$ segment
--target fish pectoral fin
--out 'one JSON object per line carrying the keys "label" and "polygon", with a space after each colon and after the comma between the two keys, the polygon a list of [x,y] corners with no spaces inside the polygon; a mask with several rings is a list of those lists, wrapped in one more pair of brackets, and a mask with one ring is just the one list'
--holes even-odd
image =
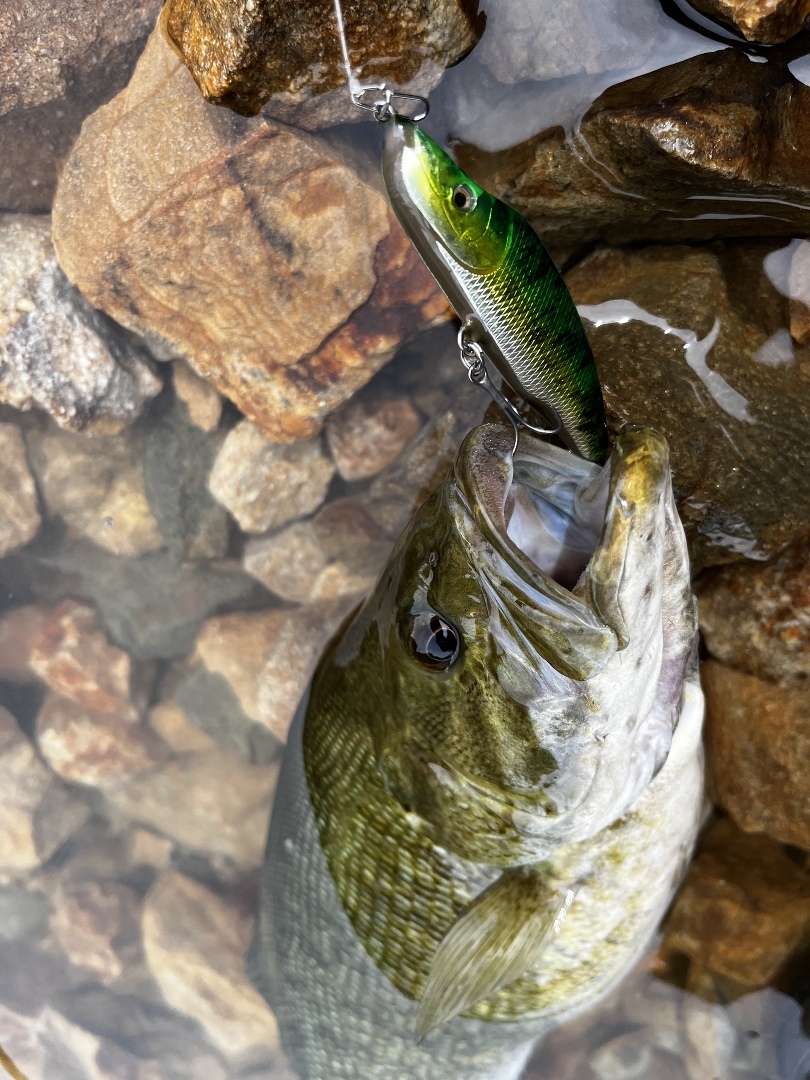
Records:
{"label": "fish pectoral fin", "polygon": [[548,884],[534,867],[522,867],[506,871],[474,901],[452,926],[438,947],[421,999],[416,1020],[416,1036],[421,1039],[431,1031],[517,979],[534,966],[561,926],[576,890]]}

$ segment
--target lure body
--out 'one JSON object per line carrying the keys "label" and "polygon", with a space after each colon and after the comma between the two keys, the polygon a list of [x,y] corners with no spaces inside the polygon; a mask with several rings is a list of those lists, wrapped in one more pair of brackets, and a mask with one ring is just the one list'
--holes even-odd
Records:
{"label": "lure body", "polygon": [[532,227],[518,212],[479,187],[416,125],[395,115],[386,122],[383,173],[391,203],[405,230],[460,317],[510,386],[548,417],[549,404],[562,421],[562,438],[571,448],[600,465],[605,459],[608,446],[604,404],[598,374],[582,323],[562,277]]}

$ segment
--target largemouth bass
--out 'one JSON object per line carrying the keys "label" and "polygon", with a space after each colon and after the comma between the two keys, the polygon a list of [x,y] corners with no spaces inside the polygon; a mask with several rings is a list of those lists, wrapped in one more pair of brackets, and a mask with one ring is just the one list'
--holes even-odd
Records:
{"label": "largemouth bass", "polygon": [[475,184],[433,140],[414,124],[392,113],[386,123],[383,174],[391,203],[404,228],[471,335],[480,344],[508,384],[547,417],[549,404],[562,424],[561,437],[572,448],[593,462],[604,463],[608,447],[604,405],[599,377],[583,326],[563,279],[533,228],[519,213]]}
{"label": "largemouth bass", "polygon": [[514,455],[512,432],[488,423],[468,434],[451,474],[413,517],[371,596],[340,632],[324,656],[290,736],[270,829],[252,960],[253,975],[277,1015],[285,1049],[302,1080],[513,1080],[520,1074],[536,1035],[592,1004],[615,984],[643,952],[673,894],[696,836],[702,803],[702,696],[696,676],[696,620],[684,534],[673,503],[666,442],[652,429],[624,428],[604,469],[524,434]]}

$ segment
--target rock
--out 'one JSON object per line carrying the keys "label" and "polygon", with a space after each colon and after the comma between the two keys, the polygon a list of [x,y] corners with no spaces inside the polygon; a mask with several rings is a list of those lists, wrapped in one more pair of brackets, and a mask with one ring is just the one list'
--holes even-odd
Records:
{"label": "rock", "polygon": [[654,1050],[646,1036],[644,1029],[616,1036],[605,1043],[591,1057],[589,1063],[592,1070],[600,1080],[631,1080],[651,1074],[652,1061]]}
{"label": "rock", "polygon": [[695,7],[704,13],[736,28],[750,41],[774,44],[786,41],[800,31],[810,15],[810,0],[691,0]]}
{"label": "rock", "polygon": [[131,706],[121,704],[113,710],[100,712],[55,693],[49,693],[37,717],[37,742],[43,756],[58,775],[71,782],[104,789],[117,787],[140,773],[151,770],[168,756],[167,749],[150,729],[139,721]]}
{"label": "rock", "polygon": [[162,767],[108,792],[108,797],[118,812],[137,824],[154,829],[184,848],[202,854],[224,875],[242,874],[257,868],[261,863],[271,802],[277,775],[277,766],[243,764],[234,757],[217,749],[168,762]]}
{"label": "rock", "polygon": [[132,440],[127,435],[94,438],[57,431],[31,431],[28,438],[32,464],[42,487],[46,504],[51,513],[60,514],[73,531],[114,554],[133,557],[158,549],[164,544],[157,523],[150,509],[144,488],[143,463],[138,460]]}
{"label": "rock", "polygon": [[707,745],[710,773],[717,799],[741,829],[747,832],[764,832],[775,839],[810,851],[810,807],[807,796],[810,785],[810,688],[805,681],[781,685],[740,672],[712,660],[702,665],[702,679],[707,701]]}
{"label": "rock", "polygon": [[804,536],[787,547],[769,562],[739,565],[717,570],[699,589],[700,624],[706,646],[712,657],[752,675],[767,679],[786,680],[810,676],[810,536]]}
{"label": "rock", "polygon": [[167,1002],[178,1011],[197,1020],[212,1043],[232,1061],[272,1057],[278,1045],[278,1032],[273,1015],[244,973],[244,959],[249,941],[249,926],[237,910],[223,902],[201,885],[176,872],[166,871],[158,879],[146,897],[143,919],[144,948],[149,967]]}
{"label": "rock", "polygon": [[9,886],[0,889],[0,937],[4,941],[14,941],[27,938],[39,938],[47,925],[51,910],[48,900],[41,892],[27,889],[20,886]]}
{"label": "rock", "polygon": [[36,605],[24,605],[7,612],[0,620],[0,680],[18,684],[26,684],[35,681],[36,677],[30,666],[31,651],[44,623],[49,618],[50,612]]}
{"label": "rock", "polygon": [[140,955],[139,901],[135,893],[126,886],[114,881],[89,881],[77,882],[65,881],[57,890],[51,928],[64,953],[75,966],[89,970],[104,986],[110,986],[119,979],[127,967],[137,961]]}
{"label": "rock", "polygon": [[140,828],[133,828],[130,834],[130,859],[133,867],[147,867],[157,870],[164,870],[170,863],[173,846],[171,841],[148,830]]}
{"label": "rock", "polygon": [[89,118],[61,175],[52,224],[61,267],[90,302],[173,357],[183,358],[272,439],[287,441],[315,434],[327,415],[365,384],[390,358],[401,341],[420,327],[446,317],[447,303],[394,218],[378,185],[376,163],[366,165],[368,184],[359,178],[339,146],[260,118],[243,120],[203,103],[190,74],[158,33],[154,34],[126,91]]}
{"label": "rock", "polygon": [[324,453],[321,438],[301,440],[288,445],[269,442],[258,428],[244,419],[229,433],[214,464],[209,485],[213,496],[232,513],[243,530],[250,533],[259,533],[279,527],[318,508],[323,501],[334,472],[334,465]]}
{"label": "rock", "polygon": [[260,676],[268,654],[276,643],[290,614],[284,610],[271,610],[256,612],[239,612],[212,618],[203,625],[195,643],[195,658],[201,662],[209,672],[221,675],[235,693],[245,714],[253,720],[259,720],[258,700]]}
{"label": "rock", "polygon": [[130,701],[131,664],[127,654],[109,643],[105,634],[98,629],[96,615],[92,608],[67,600],[54,609],[40,626],[39,634],[33,641],[29,660],[30,670],[53,691],[93,711],[114,714],[122,710],[134,720],[135,713]]}
{"label": "rock", "polygon": [[664,951],[682,954],[691,960],[689,983],[698,980],[702,971],[723,982],[724,1001],[771,983],[799,945],[810,919],[810,878],[770,838],[741,833],[728,818],[715,822],[702,841],[698,855],[664,925]]}
{"label": "rock", "polygon": [[[197,0],[169,0],[164,28],[180,51],[206,99],[253,116],[270,98],[270,108],[292,123],[305,127],[356,120],[358,112],[349,97],[331,0],[309,0],[292,8],[282,0],[248,7],[232,2],[214,6]],[[378,82],[382,78],[401,88],[425,94],[440,80],[443,69],[455,63],[473,47],[485,23],[477,17],[478,4],[452,0],[421,0],[417,3],[345,0],[342,10],[346,29],[346,43],[356,77],[362,82]]]}
{"label": "rock", "polygon": [[0,423],[0,557],[28,543],[36,534],[41,523],[36,488],[27,461],[25,445],[20,430],[13,425]]}
{"label": "rock", "polygon": [[723,1006],[706,1003],[695,997],[687,996],[683,1003],[683,1024],[686,1037],[683,1054],[690,1080],[705,1080],[709,1077],[723,1077],[728,1075],[734,1053],[737,1037],[732,1024]]}
{"label": "rock", "polygon": [[215,749],[216,744],[214,740],[191,721],[184,710],[176,702],[167,701],[157,704],[149,713],[149,724],[176,753],[183,754]]}
{"label": "rock", "polygon": [[[481,185],[505,198],[528,217],[546,243],[571,249],[594,240],[617,244],[635,240],[703,240],[717,236],[798,235],[810,233],[810,88],[797,81],[784,63],[753,64],[741,50],[729,50],[698,56],[609,87],[576,124],[577,138],[572,140],[561,127],[551,127],[508,150],[487,154],[466,143],[455,147],[460,164]],[[751,199],[757,202],[757,217],[751,217]]]}
{"label": "rock", "polygon": [[390,465],[420,430],[420,417],[408,400],[401,398],[397,399],[362,396],[354,399],[330,417],[326,429],[327,441],[339,475],[348,481],[363,480],[375,475]]}
{"label": "rock", "polygon": [[222,411],[222,398],[211,385],[201,378],[183,360],[176,360],[173,365],[174,388],[178,398],[186,405],[191,422],[208,434],[218,427]]}
{"label": "rock", "polygon": [[743,557],[761,559],[770,556],[805,528],[810,515],[810,476],[803,460],[801,434],[810,422],[810,396],[805,385],[810,372],[810,357],[777,368],[761,362],[757,355],[786,311],[786,303],[762,272],[763,254],[771,247],[750,241],[723,245],[711,250],[686,247],[654,247],[630,251],[599,249],[580,263],[565,277],[585,322],[603,384],[610,428],[616,430],[628,421],[657,427],[669,440],[676,498],[690,545],[693,570]]}
{"label": "rock", "polygon": [[362,498],[342,498],[327,503],[314,519],[295,523],[272,535],[251,540],[246,545],[243,566],[281,598],[294,603],[312,604],[362,596],[370,590],[391,548],[391,542],[368,513]]}
{"label": "rock", "polygon": [[791,335],[799,345],[810,345],[810,242],[803,240],[793,242],[789,247],[792,251],[786,292],[790,299],[789,310]]}
{"label": "rock", "polygon": [[68,152],[86,116],[124,86],[159,11],[161,0],[77,0],[58,0],[46,8],[31,8],[22,0],[9,0],[0,11],[0,40],[4,41],[0,64],[0,144],[5,148],[0,166],[0,208],[40,212],[49,210],[56,182],[57,165]]}
{"label": "rock", "polygon": [[34,748],[19,728],[10,713],[0,707],[0,788],[3,794],[0,809],[0,874],[26,873],[44,863],[88,817],[89,811],[66,793],[38,757]]}
{"label": "rock", "polygon": [[140,413],[146,401],[158,394],[162,385],[146,353],[107,319],[94,310],[68,281],[56,261],[47,217],[0,214],[0,401],[26,411],[36,406],[50,414],[59,425],[70,430],[109,435],[120,430]]}

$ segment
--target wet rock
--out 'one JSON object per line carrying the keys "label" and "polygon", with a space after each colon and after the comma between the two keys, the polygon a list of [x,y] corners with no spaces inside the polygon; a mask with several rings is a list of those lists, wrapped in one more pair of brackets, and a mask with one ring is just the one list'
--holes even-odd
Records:
{"label": "wet rock", "polygon": [[789,310],[791,335],[799,345],[810,345],[810,242],[804,240],[794,244],[792,253],[788,279],[788,294],[790,298]]}
{"label": "wet rock", "polygon": [[466,144],[457,148],[460,164],[484,187],[506,198],[530,220],[547,244],[572,247],[597,240],[620,244],[632,240],[704,240],[715,236],[798,235],[810,233],[810,108],[810,88],[797,81],[783,63],[754,64],[741,52],[730,49],[689,59],[610,87],[587,111],[572,139],[559,127],[550,128],[509,150],[488,154]]}
{"label": "wet rock", "polygon": [[279,527],[318,508],[323,501],[335,467],[325,454],[320,437],[298,441],[288,445],[269,442],[258,428],[245,419],[230,432],[214,464],[209,485],[212,493],[234,516],[243,530],[250,533],[259,533]]}
{"label": "wet rock", "polygon": [[258,699],[260,676],[268,654],[277,642],[282,629],[289,617],[289,613],[280,609],[257,612],[239,612],[212,618],[203,625],[195,644],[195,656],[209,672],[221,675],[235,693],[245,714],[252,719],[259,720]]}
{"label": "wet rock", "polygon": [[46,504],[51,513],[59,514],[75,532],[112,553],[132,557],[156,550],[164,544],[158,526],[150,509],[144,488],[143,465],[137,458],[132,440],[125,435],[93,438],[53,430],[29,432],[28,443],[32,464],[42,487]]}
{"label": "wet rock", "polygon": [[45,609],[36,605],[25,605],[7,612],[0,620],[0,680],[18,684],[26,684],[35,681],[36,677],[30,666],[31,651],[43,625],[51,614]]}
{"label": "wet rock", "polygon": [[810,690],[805,681],[781,685],[746,674],[709,660],[702,667],[702,678],[707,700],[707,745],[710,769],[716,797],[740,828],[748,832],[764,832],[775,839],[810,851],[810,807],[807,796],[810,785]]}
{"label": "wet rock", "polygon": [[0,214],[0,400],[24,411],[35,406],[49,413],[62,428],[106,435],[120,430],[139,414],[145,402],[157,394],[162,384],[145,352],[133,343],[127,335],[91,307],[68,281],[56,261],[47,217]]}
{"label": "wet rock", "polygon": [[34,748],[5,709],[0,709],[0,789],[2,793],[2,805],[0,809],[0,873],[11,874],[30,871],[48,859],[87,818],[89,813],[86,807],[68,795],[38,757]]}
{"label": "wet rock", "polygon": [[[404,337],[446,313],[446,302],[393,217],[382,193],[362,182],[336,146],[260,118],[243,120],[203,103],[191,75],[157,32],[151,39],[126,92],[89,118],[62,174],[54,211],[54,237],[61,265],[88,300],[128,328],[161,345],[165,355],[183,358],[273,439],[290,440],[315,434],[327,416],[385,364]],[[369,182],[376,185],[377,166],[369,167]]]}
{"label": "wet rock", "polygon": [[105,986],[110,986],[120,978],[126,968],[138,960],[140,952],[139,902],[135,893],[126,886],[114,881],[64,881],[57,890],[50,925],[57,941],[72,964],[89,971]]}
{"label": "wet rock", "polygon": [[760,352],[786,313],[786,302],[766,278],[762,265],[771,246],[741,241],[710,250],[681,247],[651,247],[640,251],[598,250],[575,267],[566,278],[584,321],[602,379],[610,427],[615,431],[625,422],[648,424],[660,430],[669,440],[676,498],[687,533],[695,573],[702,566],[731,561],[739,557],[765,558],[796,536],[810,517],[810,475],[805,467],[801,436],[810,421],[809,366],[800,355],[781,367],[762,362]]}
{"label": "wet rock", "polygon": [[363,480],[375,475],[390,465],[415,436],[421,426],[419,416],[408,400],[375,396],[359,396],[330,417],[326,430],[327,441],[339,474],[347,481]]}
{"label": "wet rock", "polygon": [[[281,0],[249,7],[232,2],[213,6],[197,0],[170,0],[164,27],[179,49],[206,99],[252,116],[270,99],[270,111],[298,126],[309,127],[355,120],[357,112],[346,91],[346,76],[337,36],[334,9],[328,0],[309,0],[292,8]],[[416,2],[373,0],[363,4],[348,0],[343,5],[347,45],[355,73],[361,82],[379,82],[382,77],[391,84],[424,94],[438,82],[444,69],[457,61],[473,47],[484,23],[475,17],[478,5],[454,0],[420,0]]]}
{"label": "wet rock", "polygon": [[106,789],[120,785],[138,774],[152,769],[167,757],[167,751],[153,732],[138,719],[131,706],[124,704],[102,713],[55,693],[49,693],[37,717],[37,740],[41,753],[57,774],[70,782]]}
{"label": "wet rock", "polygon": [[110,644],[105,634],[98,628],[96,614],[92,608],[67,600],[55,608],[39,626],[39,632],[32,643],[29,661],[30,670],[53,691],[89,709],[104,713],[116,713],[120,710],[134,719],[135,714],[130,702],[131,663],[126,653]]}
{"label": "wet rock", "polygon": [[810,15],[810,2],[806,0],[691,0],[694,6],[706,14],[734,27],[741,32],[748,40],[771,44],[783,42],[798,33]]}
{"label": "wet rock", "polygon": [[175,872],[167,871],[160,876],[146,898],[143,919],[144,947],[149,967],[167,1002],[178,1011],[197,1020],[212,1043],[232,1060],[245,1060],[271,1057],[278,1045],[278,1032],[273,1014],[244,974],[244,957],[248,946],[250,929],[242,915],[196,882]]}
{"label": "wet rock", "polygon": [[196,374],[183,360],[176,360],[173,365],[174,388],[178,398],[186,405],[191,422],[208,434],[217,429],[222,412],[222,399],[215,389]]}
{"label": "wet rock", "polygon": [[154,829],[190,851],[202,854],[224,875],[242,874],[258,867],[262,857],[268,819],[277,773],[277,766],[244,764],[218,749],[175,760],[109,792],[108,797],[118,812],[138,824]]}
{"label": "wet rock", "polygon": [[295,603],[311,604],[362,596],[372,587],[391,547],[391,542],[369,514],[361,498],[344,498],[329,502],[314,519],[295,523],[277,533],[249,541],[245,549],[243,566],[282,599]]}
{"label": "wet rock", "polygon": [[805,536],[787,547],[768,563],[745,564],[718,570],[700,587],[699,605],[701,629],[709,652],[716,659],[760,678],[786,680],[810,676],[810,537]]}
{"label": "wet rock", "polygon": [[0,557],[26,544],[37,534],[41,521],[35,484],[28,465],[25,446],[20,430],[12,424],[0,424]]}
{"label": "wet rock", "polygon": [[764,836],[753,836],[740,832],[728,818],[714,823],[701,843],[701,847],[664,927],[664,950],[683,954],[692,961],[688,980],[698,984],[703,971],[722,981],[726,1000],[771,983],[799,944],[810,920],[810,876],[786,856],[778,844]]}

